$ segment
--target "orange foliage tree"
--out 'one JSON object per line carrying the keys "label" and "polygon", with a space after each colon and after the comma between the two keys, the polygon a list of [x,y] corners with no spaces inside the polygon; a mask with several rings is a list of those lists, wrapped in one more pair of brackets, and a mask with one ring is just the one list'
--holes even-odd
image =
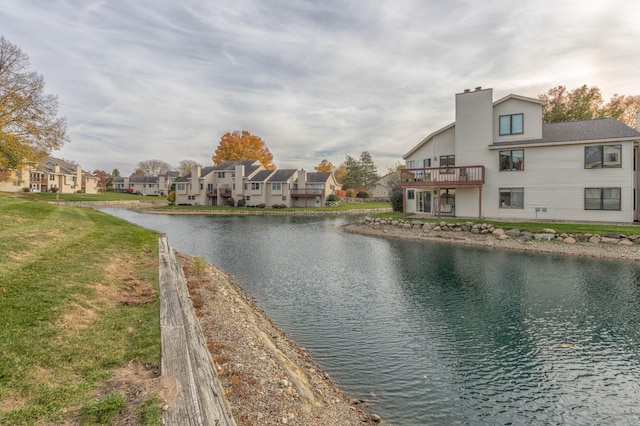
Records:
{"label": "orange foliage tree", "polygon": [[335,168],[333,164],[329,161],[327,159],[323,159],[318,165],[313,168],[318,172],[333,172]]}
{"label": "orange foliage tree", "polygon": [[212,158],[215,165],[217,165],[224,161],[259,160],[267,169],[272,170],[276,168],[273,162],[273,156],[262,139],[258,136],[254,135],[247,131],[239,131],[229,132],[223,135],[215,151],[215,155]]}

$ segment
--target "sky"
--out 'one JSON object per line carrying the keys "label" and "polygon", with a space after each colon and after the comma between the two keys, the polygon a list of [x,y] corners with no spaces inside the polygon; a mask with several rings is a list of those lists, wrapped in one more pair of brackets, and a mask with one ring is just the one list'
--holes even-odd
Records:
{"label": "sky", "polygon": [[119,170],[122,175],[131,175],[140,161],[158,159],[175,167],[186,158],[209,167],[222,134],[243,129],[264,139],[277,167],[311,170],[325,158],[336,165],[367,150],[382,174],[402,160],[402,156],[429,134],[454,121],[454,94],[477,87],[493,88],[495,100],[512,93],[535,98],[560,84],[571,90],[584,85],[600,87],[603,97],[640,94],[640,8],[633,0],[531,0],[518,2],[509,0],[191,0],[0,0],[0,34],[28,55],[32,70],[44,76],[46,93],[58,95],[59,115],[67,118],[69,143],[51,155],[78,163],[86,170]]}

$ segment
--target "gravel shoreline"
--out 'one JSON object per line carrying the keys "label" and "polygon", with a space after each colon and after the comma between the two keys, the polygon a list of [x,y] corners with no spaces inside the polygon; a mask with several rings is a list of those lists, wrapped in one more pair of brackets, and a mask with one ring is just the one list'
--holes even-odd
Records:
{"label": "gravel shoreline", "polygon": [[384,424],[378,415],[369,412],[367,402],[350,398],[341,391],[328,374],[319,368],[308,354],[275,325],[229,274],[199,258],[177,253],[177,257],[185,273],[192,302],[217,369],[219,378],[225,391],[225,396],[231,407],[233,416],[238,425],[274,425],[347,426],[371,423]]}
{"label": "gravel shoreline", "polygon": [[533,240],[516,237],[507,237],[498,233],[476,234],[469,232],[462,232],[427,230],[420,227],[406,226],[407,222],[394,225],[365,220],[342,227],[346,232],[379,237],[396,238],[454,244],[461,244],[501,249],[579,256],[602,258],[630,261],[640,261],[640,244],[575,242],[573,238],[570,242],[559,241]]}

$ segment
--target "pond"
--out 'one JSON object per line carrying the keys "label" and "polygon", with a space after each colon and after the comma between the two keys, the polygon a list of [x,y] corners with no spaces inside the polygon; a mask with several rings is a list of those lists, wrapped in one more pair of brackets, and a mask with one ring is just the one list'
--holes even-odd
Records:
{"label": "pond", "polygon": [[167,234],[171,245],[178,251],[201,256],[231,274],[285,332],[308,351],[350,396],[368,400],[389,425],[507,424],[640,424],[640,267],[636,263],[521,252],[438,243],[384,239],[343,233],[341,226],[355,219],[347,217],[275,216],[186,216],[152,215],[118,209],[104,209],[109,213]]}

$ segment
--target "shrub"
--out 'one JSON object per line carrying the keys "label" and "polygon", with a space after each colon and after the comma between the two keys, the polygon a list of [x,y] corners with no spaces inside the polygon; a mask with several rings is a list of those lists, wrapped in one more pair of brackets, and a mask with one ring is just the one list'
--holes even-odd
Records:
{"label": "shrub", "polygon": [[167,200],[168,202],[173,204],[175,201],[175,191],[170,191],[168,195]]}
{"label": "shrub", "polygon": [[23,187],[22,190],[22,192],[30,192],[30,188],[28,187]]}
{"label": "shrub", "polygon": [[235,205],[235,202],[233,198],[231,197],[230,197],[226,199],[226,202],[227,206],[231,206],[231,207]]}
{"label": "shrub", "polygon": [[272,208],[277,209],[279,205],[278,204],[274,204],[273,203]]}
{"label": "shrub", "polygon": [[326,201],[331,202],[335,202],[340,200],[340,197],[336,194],[330,194],[329,196],[328,194]]}
{"label": "shrub", "polygon": [[242,207],[246,205],[246,200],[242,199],[239,199],[237,203],[237,207]]}
{"label": "shrub", "polygon": [[50,191],[54,193],[57,193],[59,190],[59,188],[57,187],[52,187]]}
{"label": "shrub", "polygon": [[342,198],[346,197],[346,191],[344,190],[335,190],[335,192],[338,196],[338,197]]}
{"label": "shrub", "polygon": [[356,198],[361,198],[363,199],[370,198],[370,196],[371,196],[369,192],[365,190],[361,190],[356,194]]}
{"label": "shrub", "polygon": [[349,189],[345,191],[345,196],[349,198],[354,198],[356,194],[356,191],[353,189]]}
{"label": "shrub", "polygon": [[394,212],[402,212],[403,210],[403,195],[402,191],[394,191],[390,196],[390,201]]}
{"label": "shrub", "polygon": [[132,194],[134,193],[134,189],[130,187],[131,188],[127,188],[126,191],[127,193]]}
{"label": "shrub", "polygon": [[265,208],[266,206],[266,204],[265,203],[261,203],[256,207],[261,208]]}

